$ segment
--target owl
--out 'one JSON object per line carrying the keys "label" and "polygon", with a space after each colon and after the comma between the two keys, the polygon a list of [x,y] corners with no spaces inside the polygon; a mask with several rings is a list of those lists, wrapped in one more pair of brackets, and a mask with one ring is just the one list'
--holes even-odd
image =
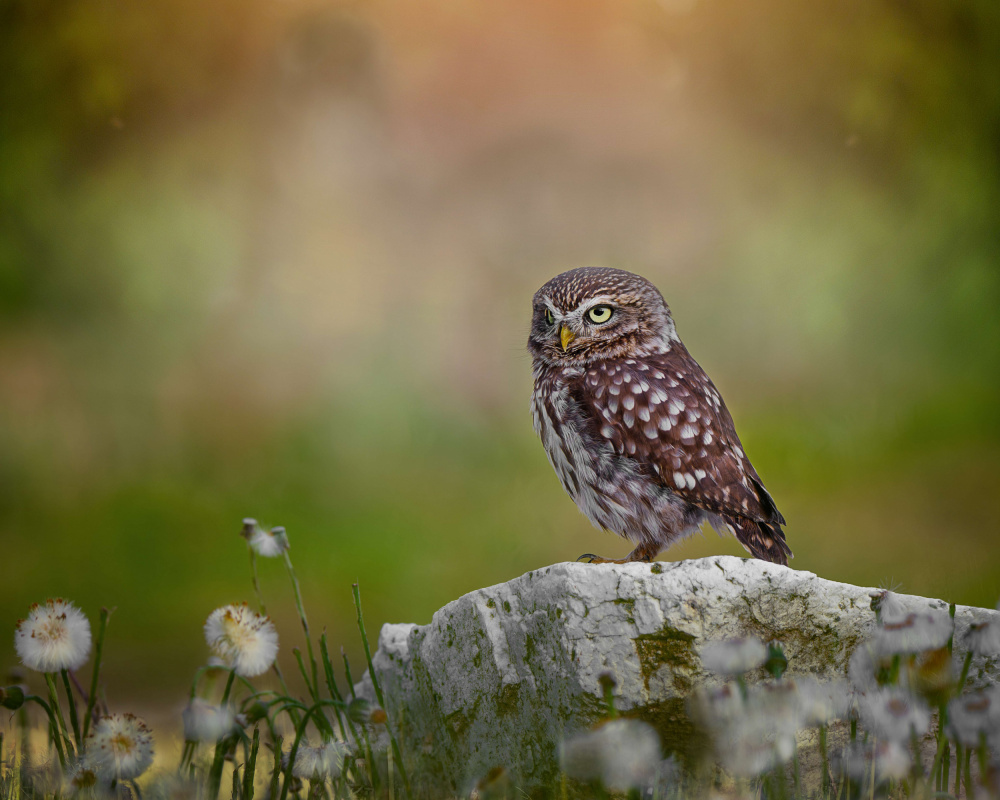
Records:
{"label": "owl", "polygon": [[[745,453],[728,410],[717,389],[680,340],[669,309],[660,292],[646,279],[623,270],[587,267],[568,271],[553,278],[535,293],[528,348],[532,357],[534,385],[531,404],[535,430],[564,489],[593,524],[630,540],[635,547],[624,561],[647,561],[706,522],[720,532],[730,531],[752,556],[784,565],[791,554],[782,529],[786,522]],[[608,561],[589,554],[583,557],[595,562]]]}

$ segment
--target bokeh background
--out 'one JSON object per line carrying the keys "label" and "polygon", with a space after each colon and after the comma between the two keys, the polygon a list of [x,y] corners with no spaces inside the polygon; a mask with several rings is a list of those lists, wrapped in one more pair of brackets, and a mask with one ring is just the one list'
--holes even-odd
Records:
{"label": "bokeh background", "polygon": [[[426,622],[435,609],[463,593],[587,551],[621,557],[629,545],[591,527],[562,492],[530,427],[530,364],[524,348],[532,292],[553,274],[578,265],[613,265],[645,274],[664,291],[685,341],[725,395],[750,455],[787,518],[796,567],[835,579],[992,606],[1000,594],[1000,10],[992,0],[503,0],[324,2],[317,0],[2,0],[0,23],[0,630],[6,642],[31,601],[69,596],[95,620],[100,606],[114,606],[106,659],[112,705],[181,702],[192,671],[206,656],[200,625],[215,606],[251,597],[240,521],[245,515],[287,527],[314,629],[326,628],[361,668],[349,584],[360,580],[370,627],[389,621]],[[286,647],[299,642],[290,594],[278,565],[263,563],[262,580]],[[661,556],[675,559],[743,551],[710,532]],[[11,645],[0,648],[0,669],[15,662]]]}

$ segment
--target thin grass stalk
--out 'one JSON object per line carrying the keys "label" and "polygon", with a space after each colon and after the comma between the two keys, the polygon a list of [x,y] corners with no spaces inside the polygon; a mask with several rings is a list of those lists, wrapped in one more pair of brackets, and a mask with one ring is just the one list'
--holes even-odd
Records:
{"label": "thin grass stalk", "polygon": [[309,694],[314,702],[319,701],[318,688],[314,686],[311,682],[304,663],[300,649],[296,647],[292,651],[298,665]]}
{"label": "thin grass stalk", "polygon": [[877,738],[873,736],[872,749],[872,764],[871,787],[869,796],[869,800],[874,800],[876,779],[876,756]]}
{"label": "thin grass stalk", "polygon": [[314,698],[318,701],[318,668],[313,649],[309,627],[301,595],[300,586],[289,555],[287,549],[283,554],[285,564],[292,583],[297,609],[305,635],[308,653],[312,671],[312,683],[317,692]]}
{"label": "thin grass stalk", "polygon": [[70,682],[67,670],[63,669],[61,673],[63,681],[69,709],[70,720],[78,752],[82,746],[81,730],[78,717],[75,697]]}
{"label": "thin grass stalk", "polygon": [[239,765],[234,763],[232,777],[231,800],[240,800],[241,795],[240,795],[242,784],[242,782],[239,777]]}
{"label": "thin grass stalk", "polygon": [[[357,622],[363,645],[370,676],[376,696],[382,709],[388,713],[384,698],[372,660],[370,648],[362,614],[359,585],[355,582],[352,586],[353,597],[357,612]],[[408,798],[412,796],[410,785],[398,742],[392,730],[391,720],[387,718],[386,727],[390,739],[391,749],[398,766],[405,793]]]}
{"label": "thin grass stalk", "polygon": [[[344,700],[338,687],[329,654],[326,633],[324,632],[319,639],[321,661],[323,666],[327,687],[332,699],[344,705]],[[353,722],[348,714],[342,712],[339,706],[333,706],[343,740],[348,742],[348,735],[345,729],[345,717],[347,727],[350,731],[351,740],[355,742],[360,741]],[[364,738],[366,750],[365,757],[369,780],[373,788],[377,791],[379,787],[379,782],[367,733]]]}
{"label": "thin grass stalk", "polygon": [[[332,699],[342,703],[344,699],[339,690],[329,655],[327,637],[324,631],[319,640],[321,661],[328,690]],[[348,737],[345,728],[344,717],[339,708],[335,707],[335,712],[342,737],[346,741]],[[351,728],[352,735],[354,735],[353,724],[348,716],[347,723]]]}
{"label": "thin grass stalk", "polygon": [[942,774],[941,789],[946,792],[948,788],[950,776],[951,758],[951,748],[950,743],[946,743],[942,768]]}
{"label": "thin grass stalk", "polygon": [[956,771],[954,789],[954,794],[956,797],[960,797],[962,776],[962,760],[964,748],[960,742],[956,742]]}
{"label": "thin grass stalk", "polygon": [[971,762],[973,753],[973,749],[970,747],[965,748],[964,771],[964,783],[967,796],[971,795],[973,791],[973,785],[971,773]]}
{"label": "thin grass stalk", "polygon": [[829,764],[828,745],[828,729],[826,724],[819,726],[819,744],[822,774],[821,779],[821,789],[823,797],[826,797],[830,789],[831,783]]}
{"label": "thin grass stalk", "polygon": [[244,768],[244,776],[242,789],[241,800],[253,800],[255,787],[254,788],[255,778],[256,762],[259,748],[260,738],[259,728],[255,726],[249,757]]}
{"label": "thin grass stalk", "polygon": [[966,682],[970,668],[973,655],[971,650],[966,653],[958,684],[955,692],[956,696],[960,695]]}
{"label": "thin grass stalk", "polygon": [[98,689],[99,674],[102,663],[103,650],[107,626],[112,611],[106,608],[101,608],[98,629],[95,645],[95,655],[91,678],[91,685],[84,717],[82,735],[84,739],[87,737],[94,713]]}

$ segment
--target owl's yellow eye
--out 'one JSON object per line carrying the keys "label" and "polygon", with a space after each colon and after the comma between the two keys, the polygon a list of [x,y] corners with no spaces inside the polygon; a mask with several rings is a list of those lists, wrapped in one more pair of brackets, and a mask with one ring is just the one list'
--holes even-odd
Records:
{"label": "owl's yellow eye", "polygon": [[611,319],[613,311],[611,306],[607,305],[598,305],[588,310],[587,315],[591,322],[599,324],[607,322]]}
{"label": "owl's yellow eye", "polygon": [[555,321],[553,313],[550,309],[546,309],[545,314],[545,319],[548,325],[552,325]]}

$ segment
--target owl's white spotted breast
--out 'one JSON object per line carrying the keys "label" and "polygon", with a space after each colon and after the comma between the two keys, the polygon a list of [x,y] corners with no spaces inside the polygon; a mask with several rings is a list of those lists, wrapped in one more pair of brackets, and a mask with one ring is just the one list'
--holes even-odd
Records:
{"label": "owl's white spotted breast", "polygon": [[543,368],[536,370],[534,391],[531,404],[535,430],[562,485],[580,509],[595,526],[611,531],[638,543],[674,540],[696,529],[704,515],[685,514],[688,505],[667,488],[653,483],[634,460],[624,457],[608,442],[592,435],[588,412],[573,395],[572,388],[583,376],[582,370],[573,367],[559,368]]}

